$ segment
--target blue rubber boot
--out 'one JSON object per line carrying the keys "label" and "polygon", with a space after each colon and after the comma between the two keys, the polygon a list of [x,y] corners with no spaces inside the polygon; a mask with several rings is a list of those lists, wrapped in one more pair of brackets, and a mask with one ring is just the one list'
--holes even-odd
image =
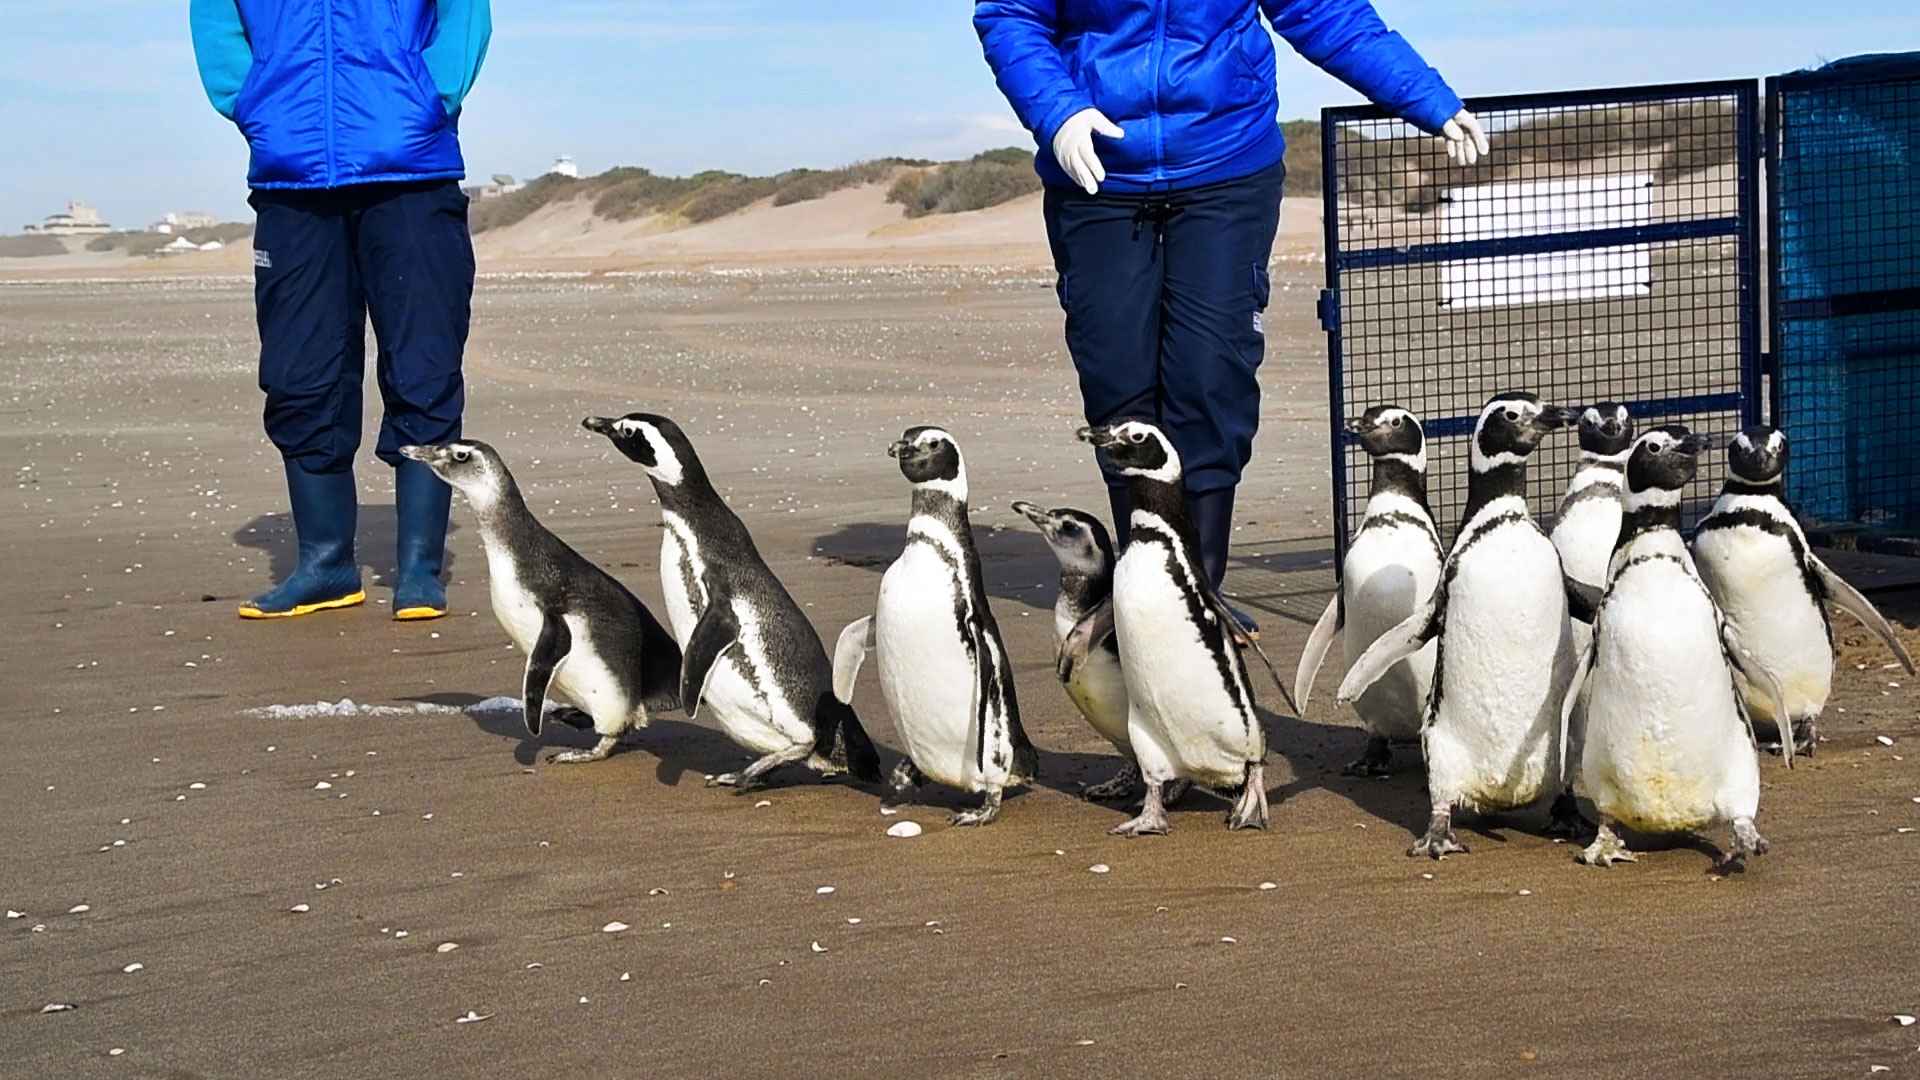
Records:
{"label": "blue rubber boot", "polygon": [[[1198,538],[1203,571],[1216,591],[1220,590],[1227,566],[1234,505],[1235,489],[1228,487],[1202,492],[1188,492],[1187,497],[1188,506]],[[1227,607],[1253,640],[1258,640],[1260,629],[1254,618],[1229,602]]]}
{"label": "blue rubber boot", "polygon": [[309,473],[290,460],[285,464],[291,510],[298,541],[298,562],[292,574],[279,586],[239,606],[239,616],[252,619],[302,616],[318,611],[363,604],[365,596],[354,554],[354,538],[357,516],[357,486],[352,472]]}
{"label": "blue rubber boot", "polygon": [[395,467],[397,534],[397,569],[393,599],[393,619],[406,621],[439,618],[447,613],[446,593],[441,579],[452,489],[424,463],[408,460]]}

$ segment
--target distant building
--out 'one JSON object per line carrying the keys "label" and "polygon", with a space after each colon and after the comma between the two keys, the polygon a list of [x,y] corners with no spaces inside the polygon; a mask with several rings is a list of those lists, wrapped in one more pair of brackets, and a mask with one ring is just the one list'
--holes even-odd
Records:
{"label": "distant building", "polygon": [[186,211],[167,214],[147,228],[149,232],[164,234],[178,234],[194,229],[211,227],[220,223],[213,215],[197,211]]}
{"label": "distant building", "polygon": [[201,246],[196,244],[184,236],[176,236],[171,242],[155,250],[154,255],[159,256],[171,256],[201,250]]}
{"label": "distant building", "polygon": [[579,178],[579,168],[569,155],[560,155],[547,171],[547,175],[558,175],[570,178]]}
{"label": "distant building", "polygon": [[22,228],[25,233],[63,236],[104,234],[112,231],[112,227],[100,220],[99,213],[93,208],[79,201],[69,201],[66,212],[50,215],[39,225],[27,225]]}
{"label": "distant building", "polygon": [[519,182],[510,174],[493,174],[490,183],[468,186],[463,189],[470,199],[475,201],[503,196],[521,190],[526,185]]}

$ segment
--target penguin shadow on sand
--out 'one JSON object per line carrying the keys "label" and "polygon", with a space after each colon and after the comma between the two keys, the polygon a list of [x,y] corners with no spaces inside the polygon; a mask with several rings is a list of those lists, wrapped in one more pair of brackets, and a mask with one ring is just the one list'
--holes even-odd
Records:
{"label": "penguin shadow on sand", "polygon": [[[1347,777],[1340,770],[1363,752],[1366,733],[1356,724],[1328,722],[1339,672],[1322,670],[1305,717],[1290,716],[1259,658],[1247,656],[1248,675],[1268,735],[1269,751],[1287,762],[1296,778],[1268,791],[1274,807],[1304,791],[1323,788],[1348,798],[1373,817],[1408,830],[1408,839],[1415,839],[1428,814],[1425,771],[1417,746],[1396,748],[1393,774],[1387,777]],[[1266,628],[1262,643],[1282,679],[1291,681],[1298,654],[1293,642],[1316,619],[1333,589],[1330,537],[1244,545],[1229,556],[1228,585],[1233,602],[1252,613]],[[973,509],[975,539],[986,589],[993,601],[1025,604],[1033,618],[1051,618],[1060,572],[1057,558],[1039,532],[1010,522],[1002,528],[986,522],[992,507]],[[879,578],[900,554],[906,538],[905,524],[851,523],[814,541],[812,551],[831,564],[859,567]],[[1041,769],[1035,785],[1077,797],[1083,786],[1109,778],[1123,761],[1116,752],[1063,752],[1036,742]],[[1227,810],[1229,802],[1197,789],[1169,809],[1210,814]],[[1027,677],[1018,686],[1024,702],[1055,694],[1065,704],[1063,691],[1052,679]],[[946,805],[941,799],[951,795],[957,808],[973,797],[929,785],[917,794],[930,805]],[[1020,615],[996,602],[1003,634]],[[1015,653],[1016,667],[1030,671],[1035,660],[1052,659]],[[1110,802],[1118,820],[1127,816],[1125,802]],[[1302,625],[1300,634],[1277,632],[1289,621]],[[1491,828],[1506,828],[1511,824],[1493,818]]]}
{"label": "penguin shadow on sand", "polygon": [[[704,783],[706,776],[735,769],[751,761],[753,757],[716,731],[686,720],[653,715],[647,728],[626,731],[612,757],[638,752],[656,759],[656,780],[665,786],[676,787],[690,774],[697,783]],[[460,709],[482,733],[515,741],[514,758],[523,767],[536,766],[551,751],[592,748],[597,738],[591,731],[578,729],[555,716],[556,711],[564,712],[565,705],[549,711],[540,736],[529,735],[520,708],[474,708],[488,699],[476,693],[437,692],[400,698],[409,701]],[[765,790],[804,784],[809,773],[791,768],[772,775]],[[503,688],[503,696],[517,696],[518,686]]]}
{"label": "penguin shadow on sand", "polygon": [[[395,506],[389,502],[359,505],[357,511],[355,545],[355,561],[365,571],[372,571],[365,583],[368,587],[391,589],[396,575],[397,518]],[[266,553],[269,559],[268,583],[258,587],[262,591],[272,583],[282,581],[293,572],[298,558],[297,540],[291,513],[279,512],[258,516],[231,534],[237,545]],[[443,559],[443,581],[455,580],[459,557],[451,541]],[[448,527],[449,539],[464,528],[455,514]],[[370,595],[370,601],[380,599]]]}

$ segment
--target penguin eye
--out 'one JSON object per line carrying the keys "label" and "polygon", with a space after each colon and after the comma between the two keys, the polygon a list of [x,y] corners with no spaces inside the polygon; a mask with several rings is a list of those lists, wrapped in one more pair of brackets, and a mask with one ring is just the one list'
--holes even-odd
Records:
{"label": "penguin eye", "polygon": [[471,452],[464,448],[458,448],[452,451],[452,459],[457,462],[467,462],[471,457]]}
{"label": "penguin eye", "polygon": [[1399,428],[1403,426],[1403,419],[1396,415],[1391,421],[1391,425],[1395,428]]}
{"label": "penguin eye", "polygon": [[1519,413],[1515,410],[1507,408],[1504,412],[1504,418],[1510,422],[1518,422],[1520,418]]}
{"label": "penguin eye", "polygon": [[1144,432],[1139,430],[1134,430],[1128,434],[1128,439],[1131,443],[1138,444],[1142,443],[1146,440],[1146,436]]}

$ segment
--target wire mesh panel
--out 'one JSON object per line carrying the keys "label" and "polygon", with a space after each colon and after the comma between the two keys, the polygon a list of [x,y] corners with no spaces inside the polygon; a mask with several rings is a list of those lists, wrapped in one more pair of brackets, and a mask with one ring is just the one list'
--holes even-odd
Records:
{"label": "wire mesh panel", "polygon": [[[1479,410],[1496,392],[1526,389],[1565,407],[1620,401],[1639,422],[1682,422],[1701,430],[1730,431],[1759,417],[1756,216],[1757,93],[1753,83],[1716,83],[1481,99],[1468,103],[1488,128],[1493,151],[1472,168],[1450,165],[1441,142],[1371,106],[1325,110],[1322,129],[1328,288],[1320,312],[1329,333],[1336,548],[1341,555],[1364,507],[1370,468],[1342,422],[1377,404],[1399,404],[1421,416],[1430,439],[1430,498],[1444,537],[1453,535],[1466,497],[1468,439]],[[1530,465],[1531,500],[1542,516],[1553,514],[1579,456],[1572,431],[1549,437]],[[1717,467],[1696,481],[1695,506],[1703,505],[1719,482]]]}
{"label": "wire mesh panel", "polygon": [[1920,529],[1920,324],[1920,55],[1858,58],[1768,81],[1774,140],[1771,150],[1771,336],[1777,376],[1774,416],[1793,442],[1788,491],[1799,512],[1816,523],[1862,525],[1910,537]]}

